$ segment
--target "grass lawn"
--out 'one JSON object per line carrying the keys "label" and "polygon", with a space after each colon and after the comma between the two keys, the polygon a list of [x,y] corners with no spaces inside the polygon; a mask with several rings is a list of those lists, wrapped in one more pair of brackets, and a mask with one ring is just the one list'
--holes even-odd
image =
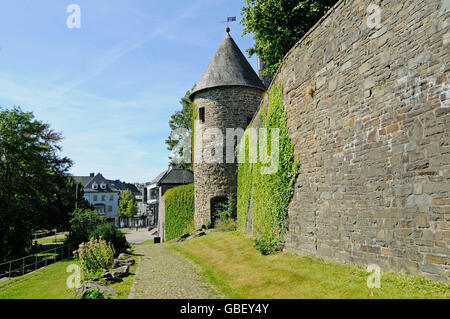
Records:
{"label": "grass lawn", "polygon": [[[43,244],[54,243],[55,241],[55,236],[53,235],[54,236],[50,236],[36,239],[37,243],[39,244]],[[64,242],[66,237],[66,234],[64,233],[62,234],[57,234],[56,237],[57,242]]]}
{"label": "grass lawn", "polygon": [[124,234],[131,233],[133,230],[130,228],[120,228],[119,230]]}
{"label": "grass lawn", "polygon": [[[71,273],[66,272],[67,267],[71,264],[76,264],[79,262],[73,258],[65,261],[57,262],[44,268],[42,268],[35,272],[0,283],[0,299],[75,299],[75,289],[68,289],[66,282]],[[110,285],[116,292],[114,299],[127,299],[133,282],[137,265],[130,266],[130,275],[124,278],[122,282]],[[137,256],[132,257],[137,261]]]}
{"label": "grass lawn", "polygon": [[275,298],[279,299],[306,298],[450,298],[450,286],[418,277],[408,276],[387,272],[381,272],[381,289],[373,289],[373,296],[370,295],[370,289],[366,286],[368,274],[363,267],[352,266],[324,261],[320,259],[285,253],[281,253],[270,256],[263,256],[254,248],[252,239],[242,234],[234,232],[221,233],[214,232],[209,235],[175,244],[171,244],[169,248],[181,253],[201,266],[205,275],[229,298]]}
{"label": "grass lawn", "polygon": [[73,298],[74,290],[68,289],[66,282],[70,273],[66,272],[67,267],[71,264],[77,263],[74,259],[68,259],[68,260],[55,263],[32,273],[6,281],[0,284],[0,299],[68,299]]}

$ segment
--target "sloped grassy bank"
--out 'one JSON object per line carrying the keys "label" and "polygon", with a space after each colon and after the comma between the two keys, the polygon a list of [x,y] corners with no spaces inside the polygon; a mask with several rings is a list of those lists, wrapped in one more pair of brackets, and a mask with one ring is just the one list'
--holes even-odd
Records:
{"label": "sloped grassy bank", "polygon": [[363,267],[327,262],[317,258],[282,253],[266,256],[262,255],[255,249],[251,238],[238,232],[214,232],[202,237],[171,245],[170,248],[189,258],[201,266],[205,275],[229,298],[362,298],[450,298],[450,286],[442,283],[430,281],[423,278],[387,272],[381,272],[381,289],[373,289],[373,297],[367,285],[368,274]]}

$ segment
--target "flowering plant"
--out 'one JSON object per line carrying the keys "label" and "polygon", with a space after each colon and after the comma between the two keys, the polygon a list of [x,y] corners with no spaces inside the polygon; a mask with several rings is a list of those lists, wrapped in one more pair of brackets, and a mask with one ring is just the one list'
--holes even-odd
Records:
{"label": "flowering plant", "polygon": [[112,266],[114,262],[114,256],[115,252],[113,247],[111,245],[101,238],[97,239],[91,239],[89,242],[80,244],[78,250],[74,251],[74,255],[76,255],[80,262],[82,271],[85,278],[96,277],[104,271],[109,270]]}

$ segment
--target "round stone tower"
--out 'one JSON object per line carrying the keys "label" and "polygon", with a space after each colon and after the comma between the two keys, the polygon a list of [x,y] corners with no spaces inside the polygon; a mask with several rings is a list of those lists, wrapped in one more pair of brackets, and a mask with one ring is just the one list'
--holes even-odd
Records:
{"label": "round stone tower", "polygon": [[228,195],[232,194],[236,200],[237,188],[237,164],[234,154],[234,150],[237,144],[238,134],[232,135],[246,128],[252,119],[260,104],[262,95],[266,88],[228,32],[226,36],[207,69],[193,90],[190,97],[194,103],[197,120],[194,129],[194,169],[195,191],[195,224],[198,228],[211,220],[222,203],[226,202]]}

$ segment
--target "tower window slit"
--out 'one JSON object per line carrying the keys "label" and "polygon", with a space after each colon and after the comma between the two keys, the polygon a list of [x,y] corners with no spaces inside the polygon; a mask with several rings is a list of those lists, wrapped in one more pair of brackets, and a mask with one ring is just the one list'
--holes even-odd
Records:
{"label": "tower window slit", "polygon": [[199,118],[202,124],[203,123],[205,122],[205,109],[206,108],[202,107],[200,108],[199,109]]}

